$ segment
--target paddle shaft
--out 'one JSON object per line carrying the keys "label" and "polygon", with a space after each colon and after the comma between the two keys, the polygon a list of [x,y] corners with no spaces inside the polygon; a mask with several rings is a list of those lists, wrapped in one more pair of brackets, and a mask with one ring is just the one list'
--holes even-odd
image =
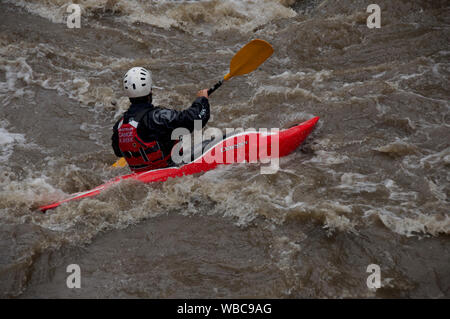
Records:
{"label": "paddle shaft", "polygon": [[208,96],[210,95],[216,90],[223,84],[224,80],[221,80],[217,82],[214,86],[209,89],[208,90]]}

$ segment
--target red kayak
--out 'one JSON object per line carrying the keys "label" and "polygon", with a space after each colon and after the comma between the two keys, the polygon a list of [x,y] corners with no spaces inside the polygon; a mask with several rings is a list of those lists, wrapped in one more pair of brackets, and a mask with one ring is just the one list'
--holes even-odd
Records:
{"label": "red kayak", "polygon": [[[166,181],[169,178],[173,178],[208,171],[213,169],[220,165],[238,163],[262,161],[276,157],[282,157],[287,155],[294,151],[307,137],[311,133],[320,117],[315,117],[307,121],[276,133],[252,131],[248,131],[227,137],[213,145],[208,145],[201,156],[197,158],[193,161],[179,166],[165,168],[138,173],[129,174],[115,178],[91,190],[83,192],[76,193],[63,200],[38,208],[43,212],[49,209],[55,208],[66,202],[94,196],[100,193],[110,187],[119,183],[124,180],[131,179],[137,180],[146,183]],[[278,141],[278,152],[272,147],[273,141]]]}

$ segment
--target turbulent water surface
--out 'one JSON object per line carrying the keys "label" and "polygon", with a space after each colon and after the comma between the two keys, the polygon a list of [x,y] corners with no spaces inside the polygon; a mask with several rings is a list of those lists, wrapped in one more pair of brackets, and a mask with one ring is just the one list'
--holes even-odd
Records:
{"label": "turbulent water surface", "polygon": [[[449,82],[449,37],[450,9],[447,1],[377,1],[381,8],[381,28],[369,29],[366,24],[368,1],[276,0],[149,1],[81,0],[81,28],[69,29],[66,24],[68,2],[62,0],[0,1],[0,297],[121,297],[125,298],[254,297],[292,298],[393,297],[450,297],[449,192],[450,141]],[[279,128],[320,115],[319,126],[300,149],[280,161],[281,169],[274,175],[261,175],[259,164],[226,165],[209,172],[149,185],[125,182],[96,197],[66,204],[43,215],[35,209],[72,193],[93,188],[108,179],[128,172],[128,168],[109,169],[115,159],[110,146],[111,127],[129,105],[121,89],[121,77],[130,67],[140,65],[153,71],[155,104],[180,109],[190,105],[198,89],[211,86],[226,73],[232,54],[254,37],[272,43],[275,54],[252,74],[232,79],[210,98],[212,117],[209,127]],[[82,289],[66,288],[66,266],[78,263],[82,276]],[[366,286],[369,264],[380,265],[382,287],[376,291]]]}

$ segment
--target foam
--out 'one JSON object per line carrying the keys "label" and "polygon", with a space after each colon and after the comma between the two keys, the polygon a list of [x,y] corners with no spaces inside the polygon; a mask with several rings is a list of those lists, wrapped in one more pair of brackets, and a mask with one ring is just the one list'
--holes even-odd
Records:
{"label": "foam", "polygon": [[438,236],[440,234],[450,234],[450,216],[443,216],[427,215],[420,212],[416,212],[415,217],[400,217],[396,214],[386,209],[382,208],[383,209],[372,209],[365,212],[365,217],[375,215],[387,228],[396,233],[408,237],[416,236],[419,234]]}
{"label": "foam", "polygon": [[398,157],[415,154],[419,153],[417,147],[413,145],[402,140],[397,139],[397,140],[386,145],[385,145],[374,149],[379,152],[384,153],[393,157]]}
{"label": "foam", "polygon": [[2,126],[2,122],[0,122],[0,162],[5,162],[9,159],[13,152],[15,144],[23,144],[27,141],[26,140],[24,135],[19,133],[12,133],[6,130],[3,126],[5,122],[4,120]]}
{"label": "foam", "polygon": [[[296,12],[289,7],[291,0],[263,0],[259,1],[249,0],[215,0],[193,1],[172,1],[168,0],[152,1],[139,1],[135,0],[123,1],[93,0],[83,0],[81,4],[82,16],[90,16],[107,12],[113,14],[122,22],[129,23],[142,22],[166,29],[176,27],[192,33],[211,33],[211,30],[217,31],[222,30],[235,30],[241,32],[248,32],[275,19],[296,17]],[[64,23],[67,15],[66,10],[69,4],[62,0],[39,0],[32,3],[21,0],[15,1],[7,0],[7,2],[21,7],[54,23]]]}

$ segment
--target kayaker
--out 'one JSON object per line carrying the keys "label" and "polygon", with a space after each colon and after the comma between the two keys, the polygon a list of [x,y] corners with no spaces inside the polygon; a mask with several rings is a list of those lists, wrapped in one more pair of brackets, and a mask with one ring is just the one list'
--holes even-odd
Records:
{"label": "kayaker", "polygon": [[152,79],[151,72],[142,67],[132,67],[125,75],[123,79],[123,87],[131,103],[130,107],[113,127],[112,146],[116,156],[125,158],[131,170],[135,172],[140,172],[174,165],[171,159],[171,150],[178,141],[171,139],[172,131],[180,127],[185,128],[192,132],[194,128],[194,120],[201,120],[204,128],[210,117],[210,108],[207,89],[198,91],[196,99],[188,109],[181,111],[153,106],[152,101]]}

